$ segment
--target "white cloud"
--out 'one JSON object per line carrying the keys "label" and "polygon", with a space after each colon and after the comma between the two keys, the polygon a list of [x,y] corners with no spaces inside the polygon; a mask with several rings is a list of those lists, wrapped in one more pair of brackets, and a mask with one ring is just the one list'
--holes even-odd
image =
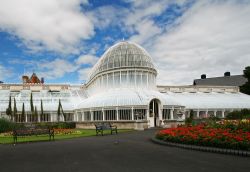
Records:
{"label": "white cloud", "polygon": [[222,76],[225,71],[231,71],[232,74],[241,74],[246,65],[250,65],[250,3],[238,3],[234,1],[206,1],[206,4],[200,1],[191,8],[166,32],[157,37],[152,44],[154,45],[148,50],[154,59],[159,70],[158,83],[161,84],[192,84],[193,79],[199,78],[201,74],[206,73],[209,77]]}
{"label": "white cloud", "polygon": [[0,81],[5,81],[3,80],[12,76],[12,71],[9,69],[8,69],[0,64]]}
{"label": "white cloud", "polygon": [[[78,72],[78,79],[83,80],[87,80],[87,73],[92,66],[98,61],[98,57],[95,56],[90,54],[80,55],[77,59],[73,60],[60,58],[57,58],[51,61],[47,60],[39,60],[41,61],[33,60],[20,60],[16,59],[9,62],[15,65],[21,64],[25,66],[27,70],[26,72],[25,70],[25,74],[29,76],[33,73],[31,72],[36,72],[39,77],[44,77],[49,80],[61,78],[70,73]],[[5,74],[7,70],[0,65],[0,80],[1,78],[1,74]]]}
{"label": "white cloud", "polygon": [[38,51],[42,50],[51,51],[62,53],[78,53],[79,49],[78,45],[81,40],[89,39],[94,33],[94,29],[93,24],[83,12],[81,12],[80,5],[83,4],[87,4],[87,0],[44,0],[40,1],[28,0],[0,0],[0,30],[8,32],[14,35],[20,39],[30,50],[34,51]]}
{"label": "white cloud", "polygon": [[87,64],[93,65],[98,61],[98,57],[97,57],[93,55],[82,55],[76,60],[76,64],[78,65]]}
{"label": "white cloud", "polygon": [[88,68],[83,68],[79,70],[78,69],[79,79],[82,81],[87,81],[88,80],[89,74],[92,68],[90,67],[86,67]]}
{"label": "white cloud", "polygon": [[139,44],[143,44],[145,46],[146,43],[147,45],[147,40],[151,39],[158,34],[159,34],[163,31],[151,20],[144,20],[135,26],[135,29],[139,32],[131,37],[130,36],[130,41],[135,42]]}
{"label": "white cloud", "polygon": [[124,18],[124,23],[126,27],[126,28],[129,32],[133,33],[133,35],[129,40],[137,43],[142,45],[146,48],[152,46],[152,42],[153,42],[155,37],[164,31],[164,28],[157,25],[156,21],[154,18],[158,16],[165,15],[170,15],[168,14],[164,14],[164,11],[173,4],[177,4],[177,5],[181,6],[187,1],[185,0],[176,1],[168,0],[157,0],[155,1],[149,0],[143,1],[145,0],[129,0],[126,2],[131,2],[132,6],[130,13]]}
{"label": "white cloud", "polygon": [[126,16],[128,14],[128,10],[124,8],[116,6],[107,5],[105,6],[101,6],[92,11],[88,12],[88,15],[91,19],[96,27],[100,29],[104,29],[104,28],[113,26],[114,25],[121,25],[122,22],[125,15]]}
{"label": "white cloud", "polygon": [[49,61],[45,63],[38,65],[39,69],[39,72],[37,72],[40,76],[45,77],[49,79],[59,78],[63,76],[67,73],[75,72],[78,68],[78,66],[67,61],[62,59],[61,59],[58,58],[53,61]]}

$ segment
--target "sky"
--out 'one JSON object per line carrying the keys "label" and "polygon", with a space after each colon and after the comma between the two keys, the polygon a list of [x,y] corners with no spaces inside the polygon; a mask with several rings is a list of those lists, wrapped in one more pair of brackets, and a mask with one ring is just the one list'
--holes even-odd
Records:
{"label": "sky", "polygon": [[40,77],[44,77],[46,83],[64,83],[79,84],[88,82],[88,74],[92,67],[109,47],[122,40],[134,42],[144,47],[151,56],[158,72],[157,85],[189,85],[193,83],[193,79],[200,78],[200,74],[207,74],[207,77],[223,76],[224,72],[230,71],[232,75],[242,74],[243,69],[250,64],[250,0],[244,0],[161,0],[36,0],[0,0],[0,81],[7,83],[21,83],[21,75],[30,75],[34,72]]}

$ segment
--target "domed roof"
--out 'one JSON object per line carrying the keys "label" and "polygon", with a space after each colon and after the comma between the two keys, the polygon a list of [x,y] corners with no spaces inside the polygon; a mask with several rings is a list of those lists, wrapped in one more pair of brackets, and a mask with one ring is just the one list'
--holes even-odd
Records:
{"label": "domed roof", "polygon": [[105,71],[119,68],[126,67],[150,68],[155,70],[153,64],[152,59],[145,49],[138,45],[134,43],[126,41],[122,41],[114,45],[107,50],[95,65],[90,73],[89,77],[90,80],[95,76],[101,72]]}

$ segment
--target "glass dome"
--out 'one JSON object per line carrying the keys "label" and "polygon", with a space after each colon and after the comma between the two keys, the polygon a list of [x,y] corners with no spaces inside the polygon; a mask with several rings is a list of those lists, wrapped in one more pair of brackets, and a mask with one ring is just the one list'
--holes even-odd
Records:
{"label": "glass dome", "polygon": [[122,41],[114,45],[107,50],[93,68],[91,72],[90,71],[89,80],[90,80],[100,73],[114,69],[122,68],[124,67],[149,68],[156,72],[156,71],[153,64],[152,59],[145,49],[144,49],[140,46],[134,43],[126,41]]}

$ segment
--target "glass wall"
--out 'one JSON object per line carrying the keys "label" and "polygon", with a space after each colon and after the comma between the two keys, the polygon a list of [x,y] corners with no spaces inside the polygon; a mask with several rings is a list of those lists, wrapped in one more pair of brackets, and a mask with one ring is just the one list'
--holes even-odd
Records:
{"label": "glass wall", "polygon": [[132,120],[132,110],[130,109],[120,109],[119,111],[118,109],[119,119],[120,120]]}
{"label": "glass wall", "polygon": [[146,109],[134,109],[134,120],[146,120]]}
{"label": "glass wall", "polygon": [[107,74],[102,75],[96,78],[88,87],[88,91],[90,94],[94,94],[104,90],[104,89],[108,89],[124,87],[128,87],[133,88],[133,87],[146,88],[155,88],[156,86],[156,78],[155,80],[156,74],[151,72],[140,70],[129,70],[127,71],[123,71],[111,72]]}
{"label": "glass wall", "polygon": [[103,120],[103,116],[102,111],[93,111],[93,120],[96,121]]}
{"label": "glass wall", "polygon": [[171,119],[170,114],[170,109],[163,109],[162,112],[162,119],[165,120]]}
{"label": "glass wall", "polygon": [[110,120],[116,120],[116,110],[106,110],[104,111],[105,113],[105,120],[109,121]]}

